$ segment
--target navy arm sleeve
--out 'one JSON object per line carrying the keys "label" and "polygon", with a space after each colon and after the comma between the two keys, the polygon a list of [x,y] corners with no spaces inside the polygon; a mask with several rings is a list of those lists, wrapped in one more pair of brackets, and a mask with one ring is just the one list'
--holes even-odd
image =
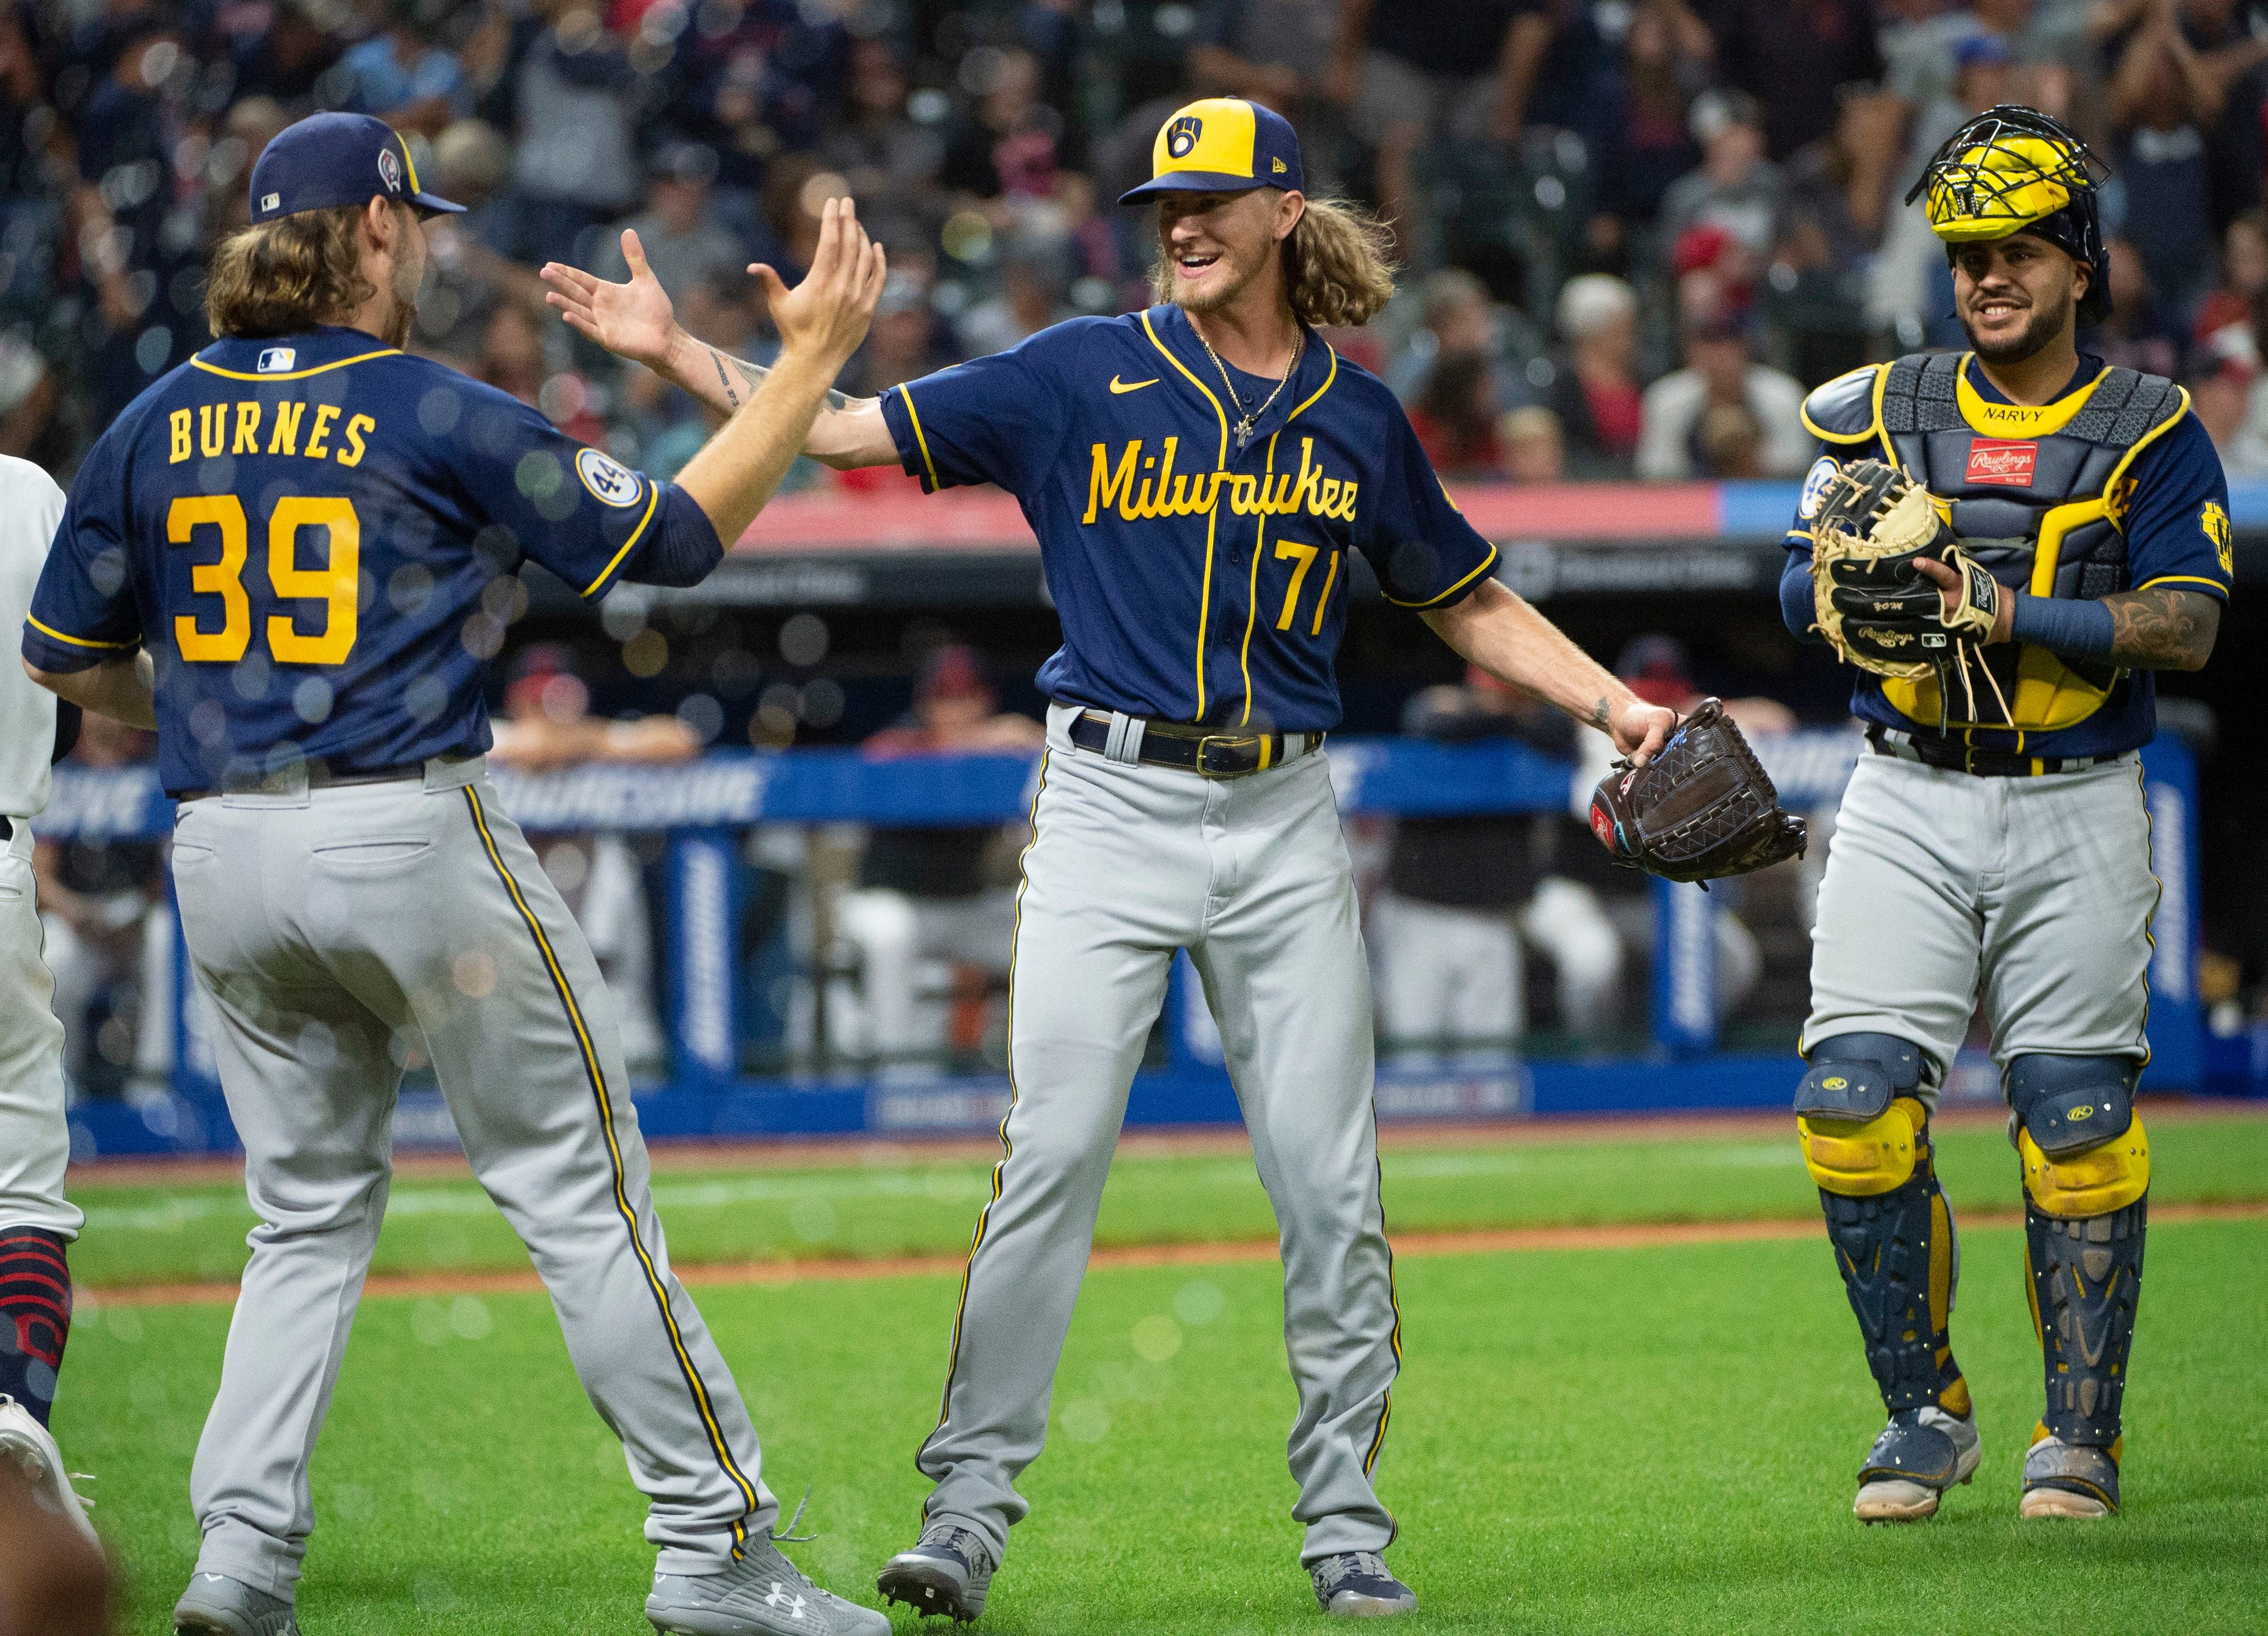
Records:
{"label": "navy arm sleeve", "polygon": [[[496,390],[475,384],[453,382],[470,401],[457,434],[435,442],[438,452],[492,525],[509,531],[520,554],[542,563],[585,599],[595,599],[619,580],[660,530],[690,529],[678,503],[699,512],[681,494],[665,510],[665,496],[674,489],[562,433],[541,413]],[[688,549],[681,535],[669,555],[675,561]]]}
{"label": "navy arm sleeve", "polygon": [[126,444],[117,427],[91,451],[75,481],[33,595],[22,640],[22,657],[38,669],[58,674],[85,670],[132,655],[144,642],[141,613],[133,594],[124,486],[117,456]]}
{"label": "navy arm sleeve", "polygon": [[1497,548],[1467,523],[1439,478],[1399,403],[1381,388],[1379,394],[1389,421],[1379,493],[1357,513],[1367,522],[1356,540],[1375,572],[1387,600],[1418,610],[1446,607],[1469,596],[1497,562]]}
{"label": "navy arm sleeve", "polygon": [[975,359],[887,391],[881,397],[882,412],[906,473],[919,478],[926,493],[961,485],[989,483],[1021,495],[1050,467],[1066,434],[1070,418],[1059,404],[1052,362],[1057,350],[1070,342],[1076,326],[1065,323],[1041,332],[1008,351]]}

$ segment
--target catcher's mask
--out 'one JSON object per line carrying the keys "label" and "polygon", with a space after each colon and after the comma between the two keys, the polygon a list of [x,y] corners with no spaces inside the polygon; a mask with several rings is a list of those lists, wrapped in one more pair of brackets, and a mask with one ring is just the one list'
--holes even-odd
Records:
{"label": "catcher's mask", "polygon": [[2077,135],[2054,119],[2026,106],[1999,105],[1967,121],[1936,151],[1904,198],[1908,205],[1926,194],[1926,210],[1933,230],[1947,243],[1949,261],[1962,244],[2029,233],[2055,245],[2088,268],[2088,289],[2077,304],[2080,319],[2095,323],[2110,314],[2107,258],[2100,229],[2097,193],[2109,171]]}

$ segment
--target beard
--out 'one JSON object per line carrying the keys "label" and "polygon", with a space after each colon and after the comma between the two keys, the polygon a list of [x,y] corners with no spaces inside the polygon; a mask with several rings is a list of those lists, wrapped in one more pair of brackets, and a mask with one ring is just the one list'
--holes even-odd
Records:
{"label": "beard", "polygon": [[2052,304],[2032,306],[2021,332],[2012,340],[1988,342],[1980,337],[1964,315],[1960,322],[1971,349],[1987,364],[2017,364],[2029,359],[2052,342],[2070,323],[2074,302],[2067,287]]}
{"label": "beard", "polygon": [[1272,242],[1256,246],[1248,253],[1225,248],[1220,258],[1226,265],[1227,277],[1217,289],[1203,295],[1185,296],[1180,293],[1182,283],[1176,260],[1169,248],[1162,248],[1156,282],[1167,298],[1188,312],[1202,314],[1222,311],[1238,300],[1261,275],[1266,268],[1268,255],[1277,248]]}

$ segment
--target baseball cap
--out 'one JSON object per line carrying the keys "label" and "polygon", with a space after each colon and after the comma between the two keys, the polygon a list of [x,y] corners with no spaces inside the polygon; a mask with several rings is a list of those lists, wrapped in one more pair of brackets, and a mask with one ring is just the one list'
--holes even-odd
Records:
{"label": "baseball cap", "polygon": [[378,118],[360,114],[320,113],[296,121],[269,142],[253,169],[250,184],[251,224],[259,224],[311,210],[364,204],[375,195],[398,200],[424,213],[460,212],[466,208],[421,190],[413,158],[401,136]]}
{"label": "baseball cap", "polygon": [[1181,107],[1161,125],[1152,147],[1152,179],[1122,194],[1118,203],[1130,204],[1167,192],[1248,192],[1264,186],[1304,192],[1304,174],[1298,139],[1290,123],[1273,111],[1240,98],[1203,99]]}

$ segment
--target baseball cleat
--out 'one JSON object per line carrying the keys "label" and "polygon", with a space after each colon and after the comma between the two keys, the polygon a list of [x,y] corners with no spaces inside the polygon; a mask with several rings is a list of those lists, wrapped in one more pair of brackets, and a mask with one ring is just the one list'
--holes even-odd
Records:
{"label": "baseball cleat", "polygon": [[1360,1552],[1335,1554],[1308,1566],[1312,1584],[1323,1612],[1335,1617],[1388,1617],[1417,1610],[1416,1595],[1389,1571],[1378,1552]]}
{"label": "baseball cleat", "polygon": [[223,1574],[201,1572],[195,1574],[173,1612],[172,1626],[177,1636],[301,1636],[291,1603]]}
{"label": "baseball cleat", "polygon": [[718,1574],[696,1576],[657,1573],[645,1608],[647,1618],[663,1636],[889,1636],[887,1616],[844,1600],[816,1586],[766,1539],[749,1543],[741,1559]]}
{"label": "baseball cleat", "polygon": [[912,1607],[924,1618],[939,1614],[957,1622],[972,1622],[982,1613],[996,1566],[990,1546],[975,1531],[940,1522],[926,1527],[916,1546],[892,1558],[878,1577],[878,1589],[886,1599]]}
{"label": "baseball cleat", "polygon": [[12,1463],[20,1471],[39,1506],[65,1519],[99,1550],[99,1541],[66,1471],[58,1446],[49,1431],[16,1399],[0,1393],[0,1458]]}
{"label": "baseball cleat", "polygon": [[1971,1418],[1958,1417],[1933,1405],[1895,1413],[1868,1453],[1859,1475],[1860,1486],[1853,1508],[1855,1516],[1868,1523],[1918,1522],[1936,1514],[1945,1489],[1970,1482],[1981,1460],[1981,1437]]}
{"label": "baseball cleat", "polygon": [[2118,1508],[2118,1449],[2069,1443],[2041,1429],[2027,1452],[2023,1468],[2023,1490],[2019,1514],[2021,1518],[2098,1519],[2116,1513]]}

